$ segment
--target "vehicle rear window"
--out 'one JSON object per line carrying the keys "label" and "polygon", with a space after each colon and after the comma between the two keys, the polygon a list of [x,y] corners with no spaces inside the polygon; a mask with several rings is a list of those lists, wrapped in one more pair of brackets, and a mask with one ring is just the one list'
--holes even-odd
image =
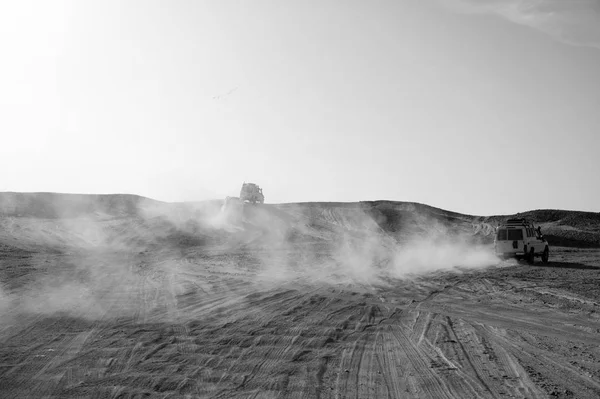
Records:
{"label": "vehicle rear window", "polygon": [[505,229],[499,229],[497,233],[497,240],[507,240],[507,230]]}
{"label": "vehicle rear window", "polygon": [[510,241],[519,240],[523,240],[523,231],[520,229],[512,229],[508,230],[508,240]]}

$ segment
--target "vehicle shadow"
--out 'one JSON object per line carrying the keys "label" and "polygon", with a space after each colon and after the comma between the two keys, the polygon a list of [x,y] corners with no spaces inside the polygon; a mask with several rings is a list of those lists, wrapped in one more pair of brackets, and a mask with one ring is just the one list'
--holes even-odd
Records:
{"label": "vehicle shadow", "polygon": [[539,262],[535,262],[532,266],[552,268],[557,268],[578,269],[600,270],[600,266],[588,265],[576,262],[561,262],[551,261],[546,264]]}

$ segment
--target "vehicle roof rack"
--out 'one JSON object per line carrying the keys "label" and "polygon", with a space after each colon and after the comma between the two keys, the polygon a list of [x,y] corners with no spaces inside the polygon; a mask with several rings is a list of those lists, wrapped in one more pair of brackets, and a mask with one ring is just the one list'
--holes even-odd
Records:
{"label": "vehicle roof rack", "polygon": [[505,223],[505,225],[510,226],[530,226],[532,223],[528,220],[524,218],[511,218],[513,219],[508,219]]}

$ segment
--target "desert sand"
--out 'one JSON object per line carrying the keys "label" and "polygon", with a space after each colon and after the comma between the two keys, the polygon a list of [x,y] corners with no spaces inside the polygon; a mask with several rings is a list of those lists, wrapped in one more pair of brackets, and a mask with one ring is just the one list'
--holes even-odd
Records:
{"label": "desert sand", "polygon": [[233,397],[362,398],[600,398],[600,214],[565,211],[532,211],[525,214],[541,225],[552,245],[549,265],[499,260],[493,256],[491,224],[508,216],[483,217],[459,214],[418,204],[382,201],[355,203],[317,203],[245,206],[238,212],[221,209],[221,202],[169,204],[134,196],[90,196],[2,193],[0,201],[0,398],[154,397],[159,398]]}

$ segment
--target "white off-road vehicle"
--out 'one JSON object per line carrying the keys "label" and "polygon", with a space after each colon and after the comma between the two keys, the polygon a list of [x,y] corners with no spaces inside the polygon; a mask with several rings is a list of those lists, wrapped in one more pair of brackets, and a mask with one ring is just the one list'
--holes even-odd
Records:
{"label": "white off-road vehicle", "polygon": [[540,227],[536,229],[532,223],[525,219],[509,219],[497,228],[494,243],[496,255],[505,259],[509,258],[524,259],[530,264],[533,264],[535,257],[541,257],[543,263],[548,263],[549,257],[549,244],[543,236]]}

